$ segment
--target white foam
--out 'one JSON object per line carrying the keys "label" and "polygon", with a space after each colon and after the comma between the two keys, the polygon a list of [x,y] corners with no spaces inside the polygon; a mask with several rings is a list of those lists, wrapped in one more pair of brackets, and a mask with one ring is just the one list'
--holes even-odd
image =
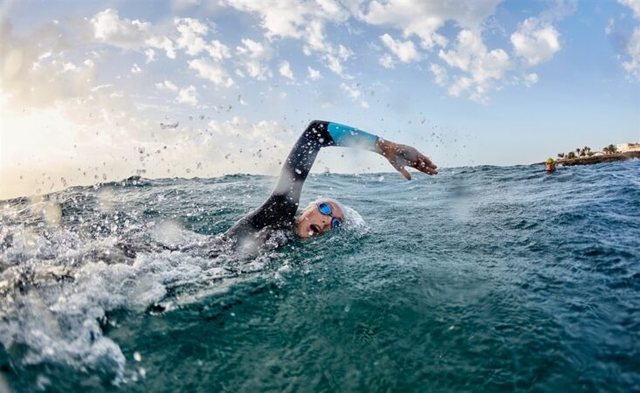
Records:
{"label": "white foam", "polygon": [[[173,222],[161,222],[145,234],[138,234],[139,239],[149,238],[156,242],[156,249],[139,253],[132,259],[126,257],[118,247],[119,239],[113,235],[98,239],[82,239],[79,234],[60,229],[48,229],[39,233],[31,229],[13,227],[10,234],[12,241],[11,246],[0,249],[0,302],[0,341],[7,349],[18,343],[27,347],[26,355],[12,360],[26,366],[47,362],[74,368],[79,371],[109,376],[115,384],[122,382],[125,376],[126,360],[118,344],[103,335],[99,321],[105,321],[107,312],[119,309],[128,309],[143,312],[150,306],[166,301],[168,291],[180,293],[181,288],[202,288],[205,295],[226,290],[233,277],[263,270],[271,257],[267,254],[248,260],[239,259],[217,238],[186,231]],[[177,251],[164,250],[162,246],[178,247]],[[212,258],[207,255],[213,249],[218,257]],[[144,378],[145,371],[139,371],[139,375]],[[141,242],[140,247],[149,245]]]}

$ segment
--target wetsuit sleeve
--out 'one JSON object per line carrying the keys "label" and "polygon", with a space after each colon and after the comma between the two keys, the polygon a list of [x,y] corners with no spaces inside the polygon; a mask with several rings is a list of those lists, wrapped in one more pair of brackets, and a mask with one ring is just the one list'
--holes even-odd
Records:
{"label": "wetsuit sleeve", "polygon": [[229,230],[228,235],[235,235],[240,232],[253,231],[258,231],[267,226],[274,228],[290,227],[293,223],[298,206],[302,187],[310,171],[318,153],[321,147],[334,146],[357,147],[373,151],[376,149],[377,136],[349,126],[325,121],[312,121],[299,138],[289,154],[281,172],[277,185],[269,198],[257,209],[242,219]]}

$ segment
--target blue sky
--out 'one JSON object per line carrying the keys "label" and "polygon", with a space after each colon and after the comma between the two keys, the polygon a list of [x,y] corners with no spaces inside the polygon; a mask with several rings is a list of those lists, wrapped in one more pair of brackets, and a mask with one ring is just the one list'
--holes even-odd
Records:
{"label": "blue sky", "polygon": [[[206,177],[239,172],[277,174],[281,161],[306,123],[313,119],[331,120],[356,126],[392,140],[415,145],[441,166],[526,164],[587,144],[595,150],[608,144],[640,141],[640,0],[600,1],[519,1],[479,0],[475,2],[375,0],[252,1],[248,0],[179,0],[171,1],[9,1],[0,6],[2,77],[0,84],[0,175],[5,186],[0,198],[41,193],[71,185],[122,178],[136,173],[149,177],[195,176]],[[343,157],[341,149],[325,149],[315,169],[348,172],[391,170],[383,160],[367,152]]]}

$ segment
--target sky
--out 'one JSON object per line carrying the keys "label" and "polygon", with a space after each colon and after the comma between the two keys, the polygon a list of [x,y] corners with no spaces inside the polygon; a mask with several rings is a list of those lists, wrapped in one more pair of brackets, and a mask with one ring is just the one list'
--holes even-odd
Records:
{"label": "sky", "polygon": [[[288,151],[310,120],[318,119],[352,125],[390,140],[415,146],[441,167],[530,164],[585,145],[597,151],[608,143],[640,142],[640,0],[477,0],[468,2],[443,0],[290,0],[42,1],[0,1],[0,199],[46,193],[72,186],[117,180],[134,175],[151,178],[184,177],[213,177],[231,173],[277,174]],[[392,171],[386,160],[369,152],[348,152],[340,147],[322,150],[313,170],[346,173]]]}

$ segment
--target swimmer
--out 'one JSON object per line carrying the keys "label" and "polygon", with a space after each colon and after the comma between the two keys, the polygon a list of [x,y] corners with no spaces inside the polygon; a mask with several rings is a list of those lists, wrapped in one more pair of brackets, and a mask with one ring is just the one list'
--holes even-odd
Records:
{"label": "swimmer", "polygon": [[555,171],[556,169],[556,165],[555,161],[551,158],[548,158],[545,163],[546,163],[546,171],[547,173],[551,173]]}
{"label": "swimmer", "polygon": [[279,229],[292,230],[299,238],[306,238],[328,232],[340,226],[345,221],[345,213],[337,201],[323,200],[312,203],[296,218],[302,187],[321,147],[335,146],[359,148],[369,150],[384,156],[397,171],[409,181],[412,177],[405,167],[411,167],[429,175],[437,175],[437,166],[427,157],[411,146],[394,143],[367,132],[348,126],[336,123],[323,121],[312,121],[297,141],[286,160],[276,187],[269,198],[258,208],[237,222],[225,235],[229,238],[245,238],[249,236],[257,238],[266,230]]}

